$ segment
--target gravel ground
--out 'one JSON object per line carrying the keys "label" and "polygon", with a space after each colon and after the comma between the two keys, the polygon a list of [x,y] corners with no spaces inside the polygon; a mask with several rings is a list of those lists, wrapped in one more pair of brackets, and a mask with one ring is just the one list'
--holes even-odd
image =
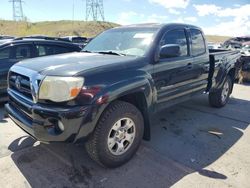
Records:
{"label": "gravel ground", "polygon": [[249,187],[250,181],[248,177],[250,173],[250,130],[249,126],[250,122],[250,85],[236,85],[229,104],[224,109],[216,109],[209,107],[206,95],[196,98],[191,101],[170,108],[158,114],[154,121],[152,128],[152,140],[149,142],[144,142],[135,156],[130,162],[119,168],[111,170],[102,168],[90,160],[87,155],[82,144],[76,145],[59,143],[57,144],[45,145],[35,141],[14,124],[10,119],[5,117],[5,112],[2,105],[0,108],[0,188],[11,187],[93,187],[121,188],[130,187],[140,187],[144,188],[159,187],[200,187],[234,187],[245,188]]}

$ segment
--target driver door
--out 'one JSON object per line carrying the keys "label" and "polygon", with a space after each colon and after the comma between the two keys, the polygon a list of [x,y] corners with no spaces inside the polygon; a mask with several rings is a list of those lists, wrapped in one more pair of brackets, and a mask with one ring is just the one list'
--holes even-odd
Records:
{"label": "driver door", "polygon": [[157,109],[161,109],[166,107],[174,99],[179,99],[186,95],[190,90],[190,86],[193,79],[197,76],[193,67],[192,63],[193,59],[190,55],[190,47],[187,45],[189,44],[187,31],[183,28],[179,29],[175,29],[167,31],[163,36],[160,42],[160,47],[169,44],[174,44],[180,46],[180,52],[178,57],[160,58],[159,62],[154,65],[154,70],[153,77],[157,94]]}

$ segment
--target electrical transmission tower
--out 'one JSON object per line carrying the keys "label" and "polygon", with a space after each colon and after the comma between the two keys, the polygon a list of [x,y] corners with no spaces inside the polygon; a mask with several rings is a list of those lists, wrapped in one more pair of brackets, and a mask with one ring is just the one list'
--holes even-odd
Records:
{"label": "electrical transmission tower", "polygon": [[20,21],[24,20],[24,17],[22,5],[23,1],[21,0],[9,0],[11,1],[8,1],[12,3],[13,15],[13,20],[16,21]]}
{"label": "electrical transmission tower", "polygon": [[103,0],[86,0],[86,21],[87,21],[92,18],[93,21],[100,21],[100,18],[102,22],[103,21],[105,20],[104,15],[104,13]]}

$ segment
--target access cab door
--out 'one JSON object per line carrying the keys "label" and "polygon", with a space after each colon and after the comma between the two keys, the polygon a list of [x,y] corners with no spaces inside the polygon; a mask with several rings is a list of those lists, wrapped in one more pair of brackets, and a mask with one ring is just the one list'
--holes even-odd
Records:
{"label": "access cab door", "polygon": [[198,85],[196,84],[201,78],[202,74],[200,70],[199,66],[195,66],[193,63],[194,60],[191,54],[190,36],[188,29],[184,28],[175,28],[177,29],[167,30],[165,33],[159,43],[160,48],[165,45],[169,44],[180,45],[180,52],[179,56],[175,57],[164,58],[160,57],[159,61],[154,66],[154,70],[153,77],[155,84],[156,93],[157,97],[156,102],[157,100],[156,110],[160,110],[172,104],[180,102],[189,96],[189,94],[193,93],[197,90],[200,90]]}

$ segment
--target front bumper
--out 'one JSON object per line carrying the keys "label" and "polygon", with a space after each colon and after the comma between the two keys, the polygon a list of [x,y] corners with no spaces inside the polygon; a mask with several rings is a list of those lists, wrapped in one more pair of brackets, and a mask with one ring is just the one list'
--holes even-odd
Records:
{"label": "front bumper", "polygon": [[[8,91],[9,97],[9,103],[5,105],[5,107],[11,119],[21,128],[30,135],[36,139],[43,142],[59,142],[63,141],[70,142],[74,141],[82,125],[88,116],[91,110],[91,106],[78,106],[65,108],[63,107],[56,107],[47,105],[35,104],[30,101],[24,99],[11,91]],[[60,129],[60,126],[58,126],[59,120],[63,125],[64,129]]]}

